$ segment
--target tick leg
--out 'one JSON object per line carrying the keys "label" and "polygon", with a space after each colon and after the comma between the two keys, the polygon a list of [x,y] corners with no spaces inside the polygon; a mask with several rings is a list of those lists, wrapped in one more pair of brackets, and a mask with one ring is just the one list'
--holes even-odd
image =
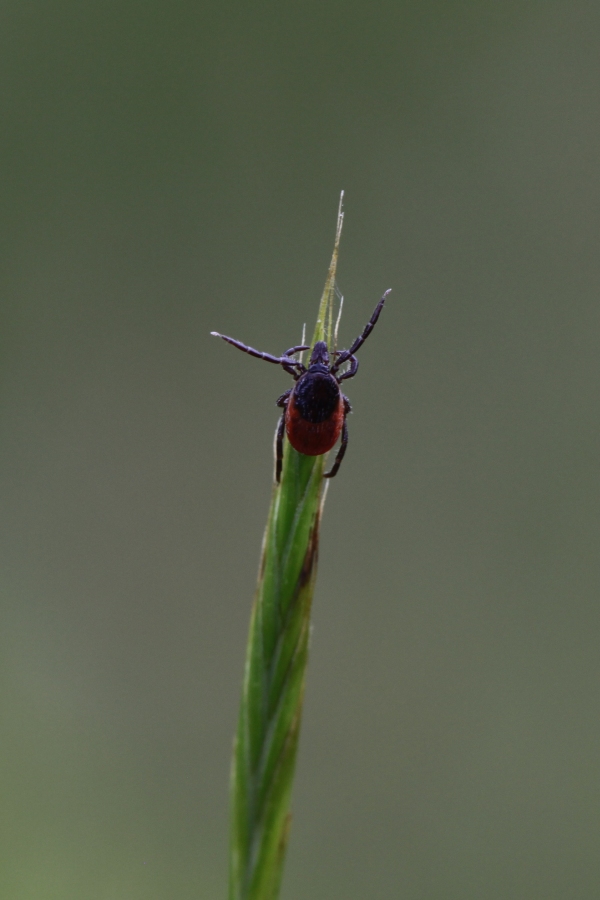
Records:
{"label": "tick leg", "polygon": [[350,365],[349,369],[339,376],[335,376],[339,384],[342,380],[351,378],[355,376],[358,370],[358,366],[359,364],[357,358],[353,355],[349,356]]}
{"label": "tick leg", "polygon": [[275,476],[276,482],[279,483],[282,469],[283,457],[283,440],[285,429],[285,416],[289,397],[293,389],[289,388],[285,393],[280,396],[276,402],[277,406],[283,408],[283,412],[277,427],[275,444],[276,467]]}
{"label": "tick leg", "polygon": [[285,351],[284,356],[292,356],[296,353],[310,349],[310,345],[297,345]]}
{"label": "tick leg", "polygon": [[211,335],[219,337],[230,344],[254,357],[276,364],[282,364],[282,358],[273,356],[273,355],[259,351],[235,339],[216,332],[211,332]]}
{"label": "tick leg", "polygon": [[296,381],[301,376],[299,375],[305,374],[307,370],[303,363],[292,358],[294,354],[311,348],[306,345],[297,345],[285,351],[282,359],[291,358],[288,360],[287,364],[282,361],[282,363],[284,370],[293,376]]}
{"label": "tick leg", "polygon": [[306,371],[305,367],[299,362],[285,355],[282,357],[276,357],[270,354],[259,351],[232,338],[216,332],[211,332],[211,335],[216,336],[221,338],[235,347],[252,356],[275,364],[282,365],[285,371],[292,375],[296,380]]}
{"label": "tick leg", "polygon": [[285,429],[285,407],[287,404],[287,400],[285,404],[278,404],[284,406],[284,410],[282,414],[276,431],[275,450],[276,461],[275,472],[275,480],[279,485],[281,476],[283,460],[283,441]]}
{"label": "tick leg", "polygon": [[347,448],[348,440],[348,431],[345,418],[342,429],[342,434],[341,443],[332,468],[328,473],[324,473],[324,477],[329,478],[334,477],[337,473]]}
{"label": "tick leg", "polygon": [[276,402],[276,406],[281,407],[285,409],[287,405],[287,401],[293,389],[291,387],[279,397]]}
{"label": "tick leg", "polygon": [[305,374],[307,370],[303,364],[290,358],[286,359],[285,357],[280,361],[283,368],[288,374],[292,375],[295,381],[296,381],[300,378],[302,374]]}
{"label": "tick leg", "polygon": [[335,374],[341,365],[357,352],[373,329],[378,319],[386,299],[391,289],[386,291],[377,305],[369,321],[365,327],[362,333],[353,343],[349,349],[342,352],[331,369],[331,374]]}

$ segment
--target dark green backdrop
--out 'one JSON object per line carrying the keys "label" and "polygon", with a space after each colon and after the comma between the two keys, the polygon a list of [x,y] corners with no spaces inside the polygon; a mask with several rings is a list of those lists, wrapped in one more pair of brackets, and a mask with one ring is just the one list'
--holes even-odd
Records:
{"label": "dark green backdrop", "polygon": [[1,557],[2,783],[0,895],[7,900],[208,900],[225,897],[228,771],[249,613],[271,482],[275,400],[289,383],[285,374],[208,337],[214,328],[276,353],[300,339],[303,322],[313,323],[330,256],[339,190],[345,188],[347,214],[338,279],[346,298],[342,342],[358,334],[384,288],[394,288],[377,330],[361,352],[361,375],[347,386],[354,406],[350,449],[327,502],[284,900],[587,900],[600,895],[599,522],[600,266],[600,6],[584,0],[449,2],[97,2],[9,0],[0,8],[1,302]]}

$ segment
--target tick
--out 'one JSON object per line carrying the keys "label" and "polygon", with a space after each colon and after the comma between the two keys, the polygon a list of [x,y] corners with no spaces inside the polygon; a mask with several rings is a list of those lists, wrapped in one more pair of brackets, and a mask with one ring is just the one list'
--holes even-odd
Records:
{"label": "tick", "polygon": [[[279,365],[294,378],[295,385],[278,398],[275,404],[283,410],[276,433],[276,482],[280,481],[283,458],[283,437],[286,432],[291,445],[299,452],[309,456],[318,456],[326,453],[335,445],[341,433],[341,443],[332,468],[323,477],[332,478],[337,474],[348,445],[348,433],[346,418],[351,409],[349,400],[340,390],[341,382],[355,376],[358,370],[358,361],[355,355],[373,329],[391,289],[385,292],[360,336],[353,342],[349,349],[334,352],[332,364],[326,341],[315,342],[307,367],[293,356],[311,347],[304,345],[293,346],[280,357],[258,351],[232,338],[216,332],[211,333],[254,357]],[[339,369],[347,363],[348,367],[339,374]]]}

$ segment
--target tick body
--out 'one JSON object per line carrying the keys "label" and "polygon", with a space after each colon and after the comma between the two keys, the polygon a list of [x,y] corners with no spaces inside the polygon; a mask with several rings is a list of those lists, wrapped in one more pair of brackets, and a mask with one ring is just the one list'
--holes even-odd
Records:
{"label": "tick body", "polygon": [[342,430],[345,416],[344,401],[337,380],[326,371],[313,371],[318,367],[312,366],[298,379],[285,404],[285,429],[291,444],[298,452],[311,456],[321,455],[329,451],[335,444]]}
{"label": "tick body", "polygon": [[[283,458],[283,438],[285,432],[291,445],[300,453],[310,456],[326,454],[334,446],[341,434],[341,442],[333,467],[324,477],[335,477],[348,445],[348,434],[346,418],[351,409],[349,400],[340,390],[341,381],[356,376],[358,364],[355,354],[375,326],[390,290],[383,295],[362,333],[347,350],[335,351],[331,362],[327,344],[321,340],[314,345],[307,368],[294,356],[310,347],[302,345],[291,347],[280,358],[258,351],[232,338],[213,332],[217,336],[241,350],[261,359],[280,365],[294,378],[295,384],[277,400],[277,405],[283,409],[276,435],[276,482],[280,481]],[[340,374],[340,367],[349,364]]]}

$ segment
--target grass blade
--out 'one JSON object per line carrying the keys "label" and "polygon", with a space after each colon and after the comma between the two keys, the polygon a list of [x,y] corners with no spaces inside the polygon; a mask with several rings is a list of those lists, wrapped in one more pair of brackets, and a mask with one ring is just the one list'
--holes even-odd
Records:
{"label": "grass blade", "polygon": [[[315,583],[320,519],[324,499],[323,478],[324,456],[311,457],[300,454],[286,440],[281,485],[275,485],[264,538],[259,576],[250,625],[238,728],[233,754],[231,786],[231,840],[229,900],[275,900],[278,895],[290,822],[289,808],[299,733],[308,649],[311,606]],[[331,339],[336,269],[343,217],[341,194],[333,255],[320,304],[313,341]]]}

